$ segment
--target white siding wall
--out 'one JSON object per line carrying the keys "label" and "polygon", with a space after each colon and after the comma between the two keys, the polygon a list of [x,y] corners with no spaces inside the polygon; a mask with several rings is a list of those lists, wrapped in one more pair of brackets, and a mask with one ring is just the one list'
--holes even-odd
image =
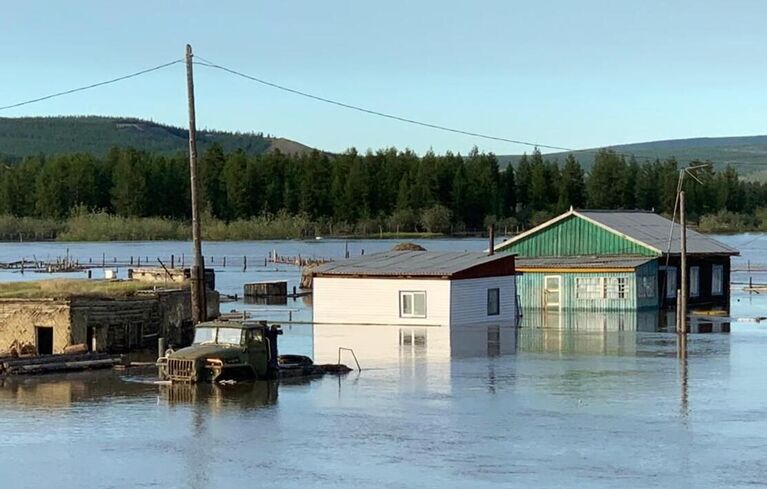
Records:
{"label": "white siding wall", "polygon": [[[450,323],[450,281],[444,280],[350,278],[315,277],[313,285],[313,319],[315,323],[353,324],[436,325],[446,325]],[[399,309],[399,291],[426,291],[426,318],[400,318]]]}
{"label": "white siding wall", "polygon": [[[451,325],[466,324],[473,324],[486,322],[501,323],[514,323],[517,317],[516,296],[516,276],[505,276],[451,281]],[[493,288],[500,288],[500,315],[487,316],[487,290]]]}

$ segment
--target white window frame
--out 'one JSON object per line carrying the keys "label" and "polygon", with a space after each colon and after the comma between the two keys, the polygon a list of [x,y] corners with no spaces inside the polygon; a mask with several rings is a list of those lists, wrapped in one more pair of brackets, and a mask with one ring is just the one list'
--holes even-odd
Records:
{"label": "white window frame", "polygon": [[599,300],[605,298],[605,282],[604,277],[596,277],[591,276],[587,277],[576,277],[576,300]]}
{"label": "white window frame", "polygon": [[[714,264],[716,265],[712,265],[712,271],[711,292],[712,296],[719,296],[724,295],[724,266],[720,264],[718,265]],[[718,281],[717,278],[717,271],[718,273]]]}
{"label": "white window frame", "polygon": [[[399,318],[427,318],[427,300],[426,291],[420,290],[418,291],[399,291]],[[415,310],[415,295],[423,295],[423,314],[417,314]],[[412,313],[405,313],[403,309],[404,303],[403,296],[410,296],[413,309]]]}
{"label": "white window frame", "polygon": [[628,298],[630,291],[628,280],[626,277],[602,277],[602,298],[610,300],[624,300]]}
{"label": "white window frame", "polygon": [[700,297],[700,266],[691,266],[689,269],[689,297]]}

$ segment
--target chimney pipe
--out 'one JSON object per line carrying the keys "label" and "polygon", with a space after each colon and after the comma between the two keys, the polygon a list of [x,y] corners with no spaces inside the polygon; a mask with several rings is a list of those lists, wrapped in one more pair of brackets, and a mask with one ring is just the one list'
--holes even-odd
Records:
{"label": "chimney pipe", "polygon": [[495,237],[495,226],[494,224],[490,224],[489,229],[489,255],[494,255]]}

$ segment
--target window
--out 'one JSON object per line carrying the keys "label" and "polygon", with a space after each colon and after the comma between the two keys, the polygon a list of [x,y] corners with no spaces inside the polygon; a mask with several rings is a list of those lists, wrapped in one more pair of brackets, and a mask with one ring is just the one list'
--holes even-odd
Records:
{"label": "window", "polygon": [[656,294],[656,281],[655,277],[649,276],[641,276],[637,277],[638,281],[638,298],[655,298]]}
{"label": "window", "polygon": [[669,267],[665,268],[666,278],[666,298],[675,298],[677,294],[677,275],[675,267]]}
{"label": "window", "polygon": [[689,268],[689,293],[690,297],[698,297],[700,294],[700,275],[698,266],[694,266]]}
{"label": "window", "polygon": [[576,278],[576,299],[599,299],[603,298],[604,290],[603,279],[599,277],[591,277],[585,278]]}
{"label": "window", "polygon": [[724,276],[723,271],[723,265],[712,265],[712,295],[723,295],[724,292],[723,287],[723,280]]}
{"label": "window", "polygon": [[498,288],[487,289],[487,315],[489,316],[500,315],[500,289]]}
{"label": "window", "polygon": [[610,277],[603,279],[603,298],[610,299],[625,299],[628,295],[628,285],[626,277]]}
{"label": "window", "polygon": [[410,292],[400,291],[400,317],[405,318],[426,318],[426,292],[422,291],[416,291]]}
{"label": "window", "polygon": [[215,343],[216,339],[216,329],[207,327],[200,327],[195,330],[194,344]]}
{"label": "window", "polygon": [[576,278],[576,299],[594,300],[601,299],[625,299],[629,297],[630,293],[630,285],[627,277],[585,277],[581,278]]}

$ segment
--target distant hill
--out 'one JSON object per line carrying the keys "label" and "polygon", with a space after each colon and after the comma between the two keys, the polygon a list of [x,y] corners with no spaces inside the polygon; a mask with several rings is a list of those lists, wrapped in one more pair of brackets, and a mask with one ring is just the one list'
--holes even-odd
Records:
{"label": "distant hill", "polygon": [[[617,152],[635,155],[641,163],[643,158],[663,159],[675,156],[679,161],[700,160],[709,160],[715,163],[716,168],[722,168],[729,164],[736,168],[741,174],[762,173],[767,169],[767,134],[757,136],[696,138],[656,141],[613,146],[609,147]],[[592,166],[595,149],[573,153],[586,169]],[[509,163],[515,164],[522,155],[506,155],[498,157],[504,166]],[[568,153],[555,153],[544,155],[550,159],[558,158],[562,162]]]}
{"label": "distant hill", "polygon": [[[158,153],[174,153],[188,150],[188,131],[185,129],[133,118],[89,116],[75,117],[44,117],[0,118],[0,155],[6,160],[17,161],[26,156],[40,154],[52,155],[79,152],[85,152],[104,156],[112,146],[131,147]],[[310,147],[282,138],[272,138],[256,133],[237,133],[218,131],[198,130],[198,149],[201,153],[214,142],[219,142],[226,151],[241,149],[250,154],[259,154],[276,149],[286,153],[311,151]]]}

